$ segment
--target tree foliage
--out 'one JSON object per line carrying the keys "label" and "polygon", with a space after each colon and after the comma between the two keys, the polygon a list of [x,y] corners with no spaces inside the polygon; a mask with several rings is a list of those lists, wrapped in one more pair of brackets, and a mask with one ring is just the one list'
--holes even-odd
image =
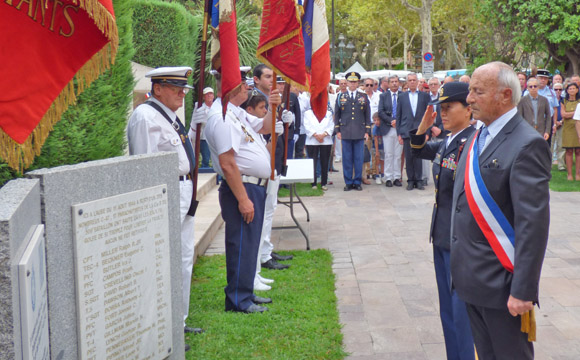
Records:
{"label": "tree foliage", "polygon": [[[490,49],[504,60],[515,65],[527,65],[530,60],[535,61],[535,65],[542,67],[560,67],[570,74],[580,72],[580,10],[577,0],[479,0],[477,15],[489,22],[492,26],[488,28],[484,37],[478,39],[478,56],[485,59],[490,58],[482,50],[489,52],[489,47],[483,46],[486,37],[489,41],[491,31],[505,35],[505,37],[494,36],[492,43],[496,49]],[[545,52],[549,57],[542,56]]]}

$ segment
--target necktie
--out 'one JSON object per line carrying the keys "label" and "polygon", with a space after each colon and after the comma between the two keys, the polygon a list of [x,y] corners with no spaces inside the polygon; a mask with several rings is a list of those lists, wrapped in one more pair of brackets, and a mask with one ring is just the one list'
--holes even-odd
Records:
{"label": "necktie", "polygon": [[397,97],[396,92],[394,95],[393,93],[392,104],[393,108],[392,113],[393,118],[397,117],[396,116],[397,102]]}
{"label": "necktie", "polygon": [[351,92],[351,100],[354,100],[354,92]]}
{"label": "necktie", "polygon": [[483,126],[480,133],[478,141],[478,155],[481,154],[482,151],[485,145],[486,139],[489,133],[487,127]]}

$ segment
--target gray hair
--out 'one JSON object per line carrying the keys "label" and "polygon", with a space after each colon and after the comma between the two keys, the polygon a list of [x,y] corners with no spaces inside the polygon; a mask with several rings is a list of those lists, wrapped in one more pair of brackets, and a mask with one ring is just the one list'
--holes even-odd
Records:
{"label": "gray hair", "polygon": [[428,83],[432,81],[432,80],[436,81],[436,84],[439,85],[441,84],[440,79],[434,76],[433,78],[432,76],[432,78],[428,80]]}
{"label": "gray hair", "polygon": [[527,82],[527,85],[531,84],[529,83],[531,82],[535,82],[536,84],[538,83],[538,79],[534,77],[530,77]]}
{"label": "gray hair", "polygon": [[390,81],[392,79],[397,79],[395,80],[399,81],[399,77],[396,75],[391,75],[388,77],[388,81]]}
{"label": "gray hair", "polygon": [[417,73],[413,72],[411,72],[407,74],[406,77],[406,81],[408,81],[409,76],[415,76],[418,80],[418,76]]}
{"label": "gray hair", "polygon": [[497,81],[498,83],[498,89],[503,88],[507,88],[511,89],[512,95],[511,101],[514,106],[518,104],[521,98],[521,89],[517,75],[512,67],[502,62],[497,61],[495,62],[489,63],[498,69]]}

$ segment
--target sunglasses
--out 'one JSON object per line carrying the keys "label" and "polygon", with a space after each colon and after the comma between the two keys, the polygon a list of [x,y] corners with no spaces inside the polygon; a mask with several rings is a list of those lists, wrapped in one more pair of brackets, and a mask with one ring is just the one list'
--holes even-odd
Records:
{"label": "sunglasses", "polygon": [[259,95],[261,93],[257,90],[255,89],[254,88],[251,92],[249,97],[248,98],[247,102],[249,103],[251,99],[255,96]]}
{"label": "sunglasses", "polygon": [[535,85],[528,85],[528,88],[536,88],[539,86]]}
{"label": "sunglasses", "polygon": [[365,84],[365,87],[370,87],[374,86],[374,84]]}
{"label": "sunglasses", "polygon": [[563,89],[554,89],[554,91],[563,91]]}

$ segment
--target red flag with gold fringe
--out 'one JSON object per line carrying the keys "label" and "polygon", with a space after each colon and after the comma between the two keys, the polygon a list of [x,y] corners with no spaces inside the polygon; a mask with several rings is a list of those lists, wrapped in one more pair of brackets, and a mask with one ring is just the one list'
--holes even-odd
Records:
{"label": "red flag with gold fringe", "polygon": [[277,74],[281,75],[286,82],[308,92],[309,89],[308,80],[306,75],[304,41],[302,35],[300,16],[296,0],[264,0],[260,36],[257,52],[258,59],[271,68]]}
{"label": "red flag with gold fringe", "polygon": [[118,36],[112,0],[65,0],[57,1],[39,0],[21,1],[5,0],[0,2],[0,77],[5,85],[0,95],[0,156],[11,167],[20,171],[31,165],[35,156],[40,154],[41,148],[53,127],[70,104],[74,104],[77,96],[106,70],[114,60],[118,45]]}

